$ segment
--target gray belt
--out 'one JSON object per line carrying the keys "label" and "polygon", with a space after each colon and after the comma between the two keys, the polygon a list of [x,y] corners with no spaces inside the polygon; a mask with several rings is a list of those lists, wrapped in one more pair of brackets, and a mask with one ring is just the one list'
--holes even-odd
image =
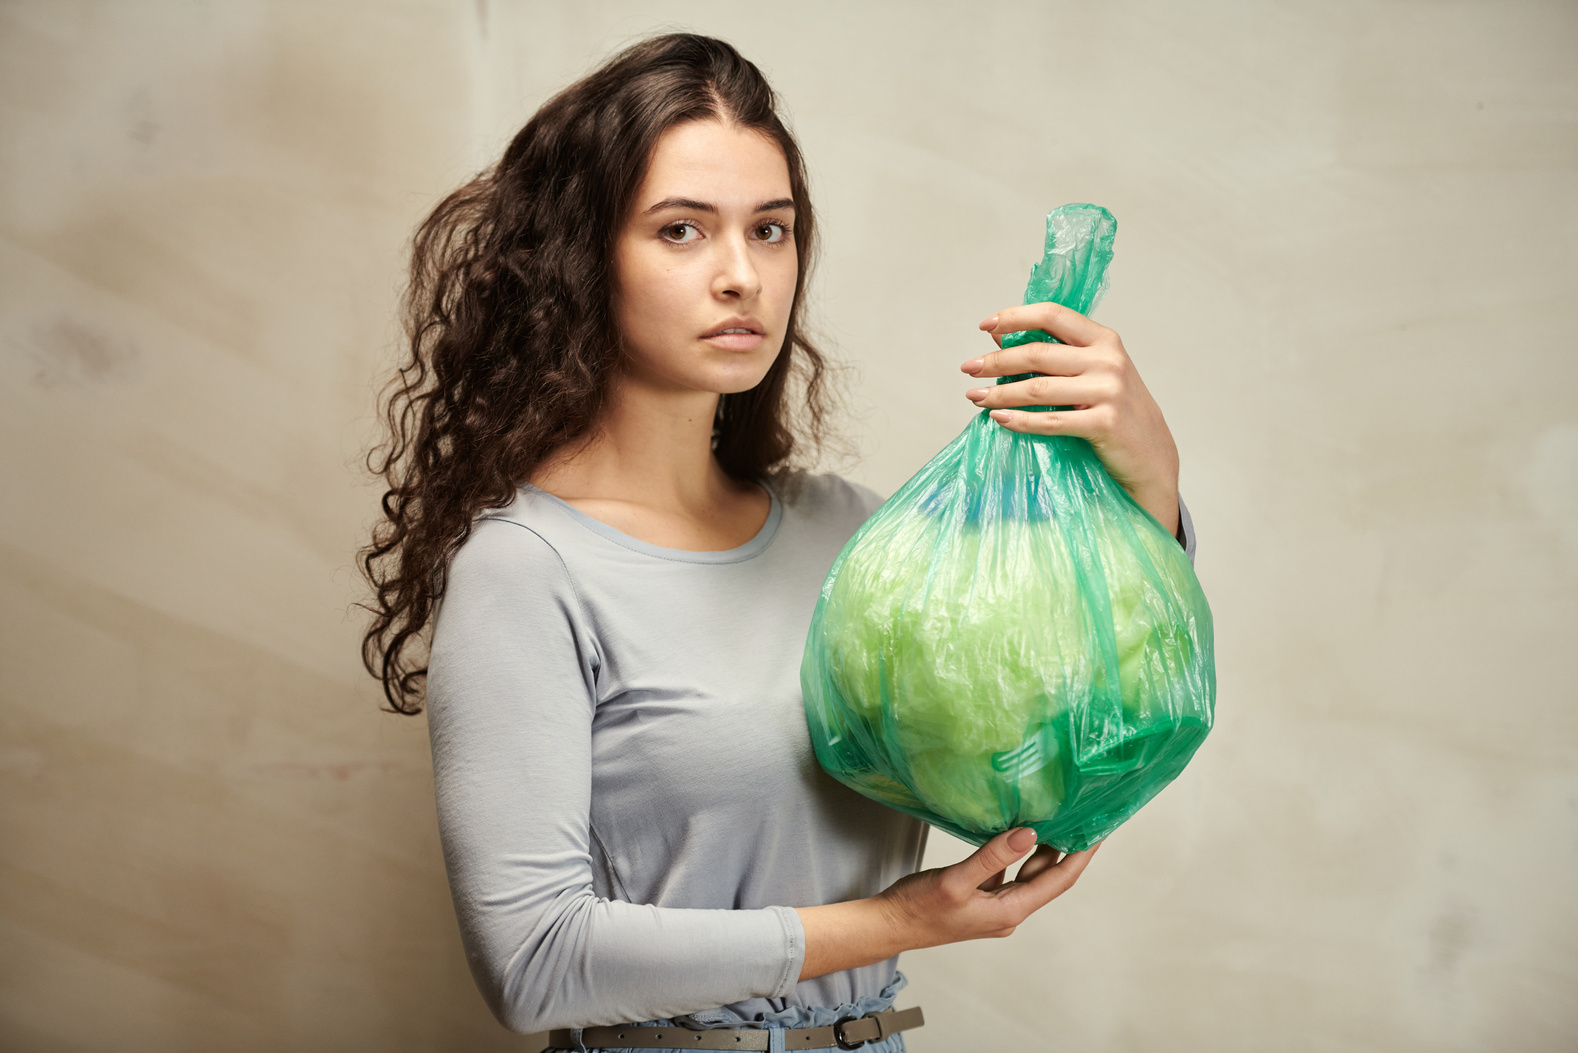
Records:
{"label": "gray belt", "polygon": [[[756,1027],[696,1030],[673,1026],[616,1025],[581,1029],[580,1037],[583,1048],[694,1049],[769,1050],[769,1029]],[[868,1014],[862,1017],[844,1017],[830,1026],[811,1028],[787,1029],[783,1031],[786,1049],[857,1049],[871,1041],[879,1041],[896,1032],[922,1026],[925,1020],[919,1006],[902,1010]],[[568,1028],[549,1032],[550,1049],[576,1050],[574,1032]]]}

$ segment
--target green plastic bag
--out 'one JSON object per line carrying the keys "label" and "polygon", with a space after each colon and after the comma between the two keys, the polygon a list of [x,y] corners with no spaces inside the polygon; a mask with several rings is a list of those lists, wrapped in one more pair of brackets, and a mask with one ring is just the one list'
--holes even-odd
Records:
{"label": "green plastic bag", "polygon": [[[985,410],[862,525],[837,558],[819,594],[800,674],[809,727],[818,761],[833,777],[864,794],[978,845],[1013,826],[1033,826],[1040,841],[1066,851],[1083,850],[1107,836],[1178,775],[1212,727],[1215,686],[1211,612],[1183,548],[1104,469],[1089,442],[1074,437],[1022,435],[999,426]],[[1116,225],[1109,211],[1079,203],[1058,208],[1047,217],[1046,256],[1032,273],[1024,302],[1055,301],[1087,315],[1103,293]],[[1004,346],[1052,337],[1035,331],[1004,337]]]}

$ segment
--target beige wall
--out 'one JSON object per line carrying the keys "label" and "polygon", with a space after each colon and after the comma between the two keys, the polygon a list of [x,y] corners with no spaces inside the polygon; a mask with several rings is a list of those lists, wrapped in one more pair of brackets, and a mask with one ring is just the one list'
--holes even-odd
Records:
{"label": "beige wall", "polygon": [[[1121,223],[1112,291],[1099,316],[1121,332],[1174,427],[1219,633],[1220,724],[1189,772],[1107,844],[1083,883],[1012,938],[906,954],[903,966],[930,1020],[912,1050],[1559,1050],[1578,1045],[1578,713],[1572,642],[1578,629],[1578,267],[1578,8],[1569,3],[1050,4],[92,3],[0,3],[0,1049],[20,1050],[528,1049],[492,1023],[465,972],[437,850],[423,725],[381,713],[356,658],[354,551],[376,498],[354,466],[371,429],[372,390],[392,351],[402,240],[436,197],[487,161],[540,101],[624,41],[666,25],[732,39],[774,78],[809,157],[825,235],[816,320],[852,364],[859,479],[890,491],[956,432],[969,414],[956,364],[982,344],[973,323],[1018,298],[1045,210],[1069,200],[1105,203]],[[963,854],[938,836],[933,863]]]}

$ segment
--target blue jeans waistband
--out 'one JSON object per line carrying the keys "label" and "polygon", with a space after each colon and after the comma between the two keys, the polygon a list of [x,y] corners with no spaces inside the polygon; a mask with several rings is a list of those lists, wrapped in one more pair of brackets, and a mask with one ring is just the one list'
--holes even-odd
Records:
{"label": "blue jeans waistband", "polygon": [[[770,1053],[781,1053],[784,1049],[783,1030],[830,1026],[840,1019],[891,1009],[897,992],[908,984],[902,972],[896,972],[894,980],[877,995],[862,997],[853,1002],[831,1007],[790,1005],[781,1010],[762,1013],[755,1019],[747,1020],[726,1007],[670,1018],[642,1021],[638,1026],[690,1027],[703,1029],[749,1027],[765,1028],[778,1033],[770,1036]],[[884,1040],[869,1042],[861,1048],[864,1053],[905,1053],[904,1036],[896,1033]],[[587,1053],[640,1053],[639,1047],[586,1047],[579,1042],[580,1029],[574,1029],[577,1040],[573,1049]]]}

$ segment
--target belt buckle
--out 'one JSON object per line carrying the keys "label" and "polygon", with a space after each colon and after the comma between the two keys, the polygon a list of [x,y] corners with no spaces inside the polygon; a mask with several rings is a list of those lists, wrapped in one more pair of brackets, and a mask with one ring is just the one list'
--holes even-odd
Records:
{"label": "belt buckle", "polygon": [[859,1040],[851,1043],[844,1037],[843,1029],[846,1024],[862,1019],[864,1017],[846,1016],[836,1021],[832,1026],[833,1033],[837,1047],[842,1050],[857,1050],[866,1044],[868,1040]]}

